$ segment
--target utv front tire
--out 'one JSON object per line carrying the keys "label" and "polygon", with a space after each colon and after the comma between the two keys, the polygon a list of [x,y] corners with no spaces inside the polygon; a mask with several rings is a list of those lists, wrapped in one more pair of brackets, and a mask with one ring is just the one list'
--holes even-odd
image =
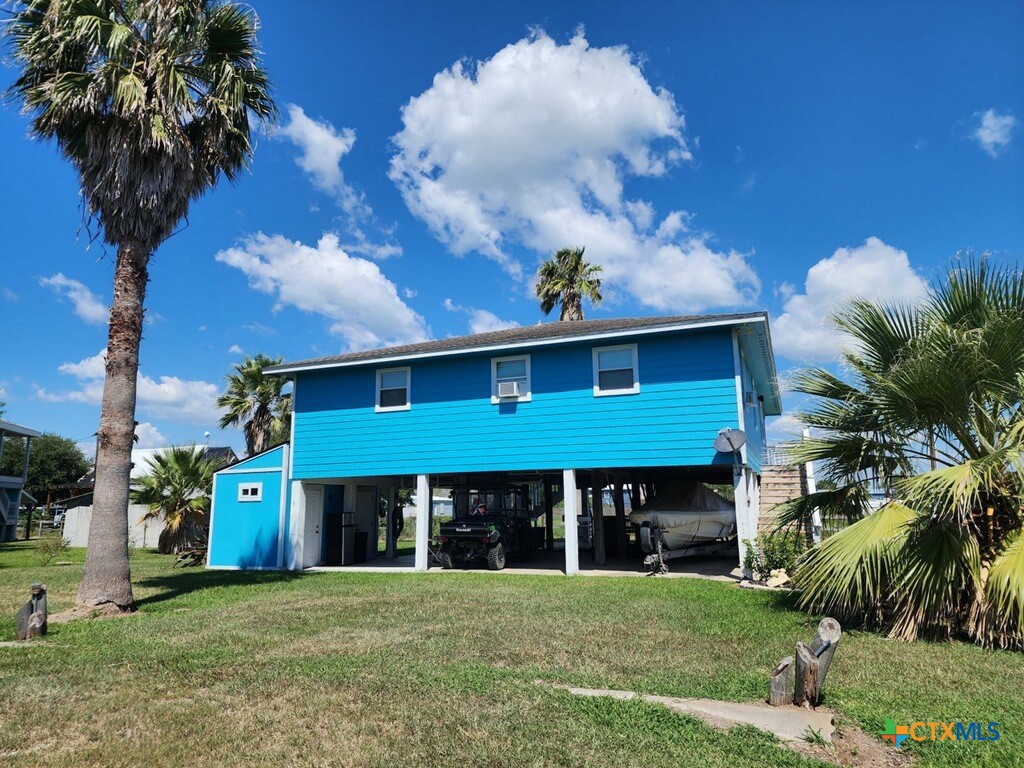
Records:
{"label": "utv front tire", "polygon": [[450,552],[444,551],[443,550],[438,553],[436,558],[443,570],[451,570],[454,566],[453,558]]}
{"label": "utv front tire", "polygon": [[490,549],[487,554],[487,559],[488,569],[496,571],[501,570],[505,567],[506,561],[506,556],[503,544],[499,542]]}

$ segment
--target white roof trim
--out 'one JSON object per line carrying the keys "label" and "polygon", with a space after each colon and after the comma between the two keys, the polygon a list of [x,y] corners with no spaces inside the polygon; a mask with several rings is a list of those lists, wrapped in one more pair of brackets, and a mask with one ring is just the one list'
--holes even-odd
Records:
{"label": "white roof trim", "polygon": [[561,344],[621,338],[717,327],[757,324],[767,325],[766,318],[759,316],[681,323],[659,326],[626,328],[594,333],[519,341],[458,349],[394,355],[355,360],[272,366],[263,370],[273,373],[289,373],[325,369],[388,364],[416,360],[472,354],[481,354]]}

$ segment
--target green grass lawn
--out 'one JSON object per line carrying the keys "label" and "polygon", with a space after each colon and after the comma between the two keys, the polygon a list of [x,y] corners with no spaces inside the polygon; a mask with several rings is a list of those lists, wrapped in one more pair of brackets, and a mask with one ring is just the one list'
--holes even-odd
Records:
{"label": "green grass lawn", "polygon": [[[725,733],[647,703],[575,698],[535,680],[744,701],[765,697],[767,672],[801,638],[809,641],[817,620],[789,609],[778,595],[709,581],[494,575],[470,572],[439,574],[291,574],[174,570],[169,558],[140,551],[132,559],[138,615],[55,626],[45,641],[24,647],[0,647],[0,764],[24,766],[336,766],[816,766],[749,728]],[[1024,741],[1024,656],[958,644],[900,644],[863,632],[846,633],[828,681],[828,702],[846,721],[876,733],[886,720],[999,720],[1003,739],[994,743],[920,743],[910,748],[924,766],[1006,766],[1021,763]],[[48,583],[52,612],[72,605],[84,552],[75,549],[59,558],[67,563],[40,567],[30,546],[0,544],[0,639],[14,638],[14,613],[35,579]]]}

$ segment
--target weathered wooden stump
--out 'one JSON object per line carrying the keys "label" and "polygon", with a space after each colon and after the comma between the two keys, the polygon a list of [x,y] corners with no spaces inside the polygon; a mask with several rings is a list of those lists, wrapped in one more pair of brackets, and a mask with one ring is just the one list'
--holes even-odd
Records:
{"label": "weathered wooden stump", "polygon": [[826,676],[842,634],[839,622],[832,618],[825,618],[820,622],[815,636],[811,645],[811,651],[817,656],[819,667],[818,684],[816,694],[816,700],[820,700],[820,696],[824,685]]}
{"label": "weathered wooden stump", "polygon": [[797,643],[796,686],[794,697],[794,703],[801,706],[812,707],[820,703],[825,680],[841,636],[841,627],[835,619],[827,618],[820,622],[813,640],[809,646],[802,643]]}
{"label": "weathered wooden stump", "polygon": [[770,676],[770,682],[769,703],[775,706],[788,705],[793,702],[794,678],[794,658],[790,656],[781,660],[775,667]]}
{"label": "weathered wooden stump", "polygon": [[796,680],[793,703],[799,706],[810,708],[816,703],[817,697],[819,674],[819,661],[808,646],[802,642],[796,642]]}
{"label": "weathered wooden stump", "polygon": [[19,610],[17,614],[17,622],[16,637],[20,641],[47,634],[47,602],[45,585],[36,582],[31,589],[31,597]]}
{"label": "weathered wooden stump", "polygon": [[810,708],[820,703],[825,680],[841,636],[841,627],[835,619],[825,618],[819,624],[812,644],[796,643],[795,665],[793,657],[787,657],[778,663],[770,676],[769,704],[776,705],[793,704]]}

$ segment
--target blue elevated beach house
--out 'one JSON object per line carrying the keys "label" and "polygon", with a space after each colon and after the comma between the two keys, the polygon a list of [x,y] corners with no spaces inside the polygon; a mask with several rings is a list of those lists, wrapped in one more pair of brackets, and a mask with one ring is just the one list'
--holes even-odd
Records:
{"label": "blue elevated beach house", "polygon": [[[603,563],[608,554],[624,557],[632,546],[624,509],[639,502],[644,485],[678,478],[734,488],[737,539],[753,539],[757,530],[759,482],[765,448],[764,416],[780,414],[780,397],[766,313],[614,319],[551,323],[284,364],[267,370],[293,378],[294,414],[291,442],[237,463],[216,474],[208,565],[221,568],[292,569],[362,563],[382,557],[377,564],[426,570],[432,563],[433,538],[427,525],[416,525],[415,554],[397,558],[395,502],[414,490],[416,500],[408,513],[419,521],[430,519],[435,489],[521,487],[529,498],[541,551],[557,552],[557,565],[570,575],[581,570],[580,548],[592,549],[582,564]],[[716,439],[724,429],[742,430],[748,440],[738,451],[716,451]]]}

